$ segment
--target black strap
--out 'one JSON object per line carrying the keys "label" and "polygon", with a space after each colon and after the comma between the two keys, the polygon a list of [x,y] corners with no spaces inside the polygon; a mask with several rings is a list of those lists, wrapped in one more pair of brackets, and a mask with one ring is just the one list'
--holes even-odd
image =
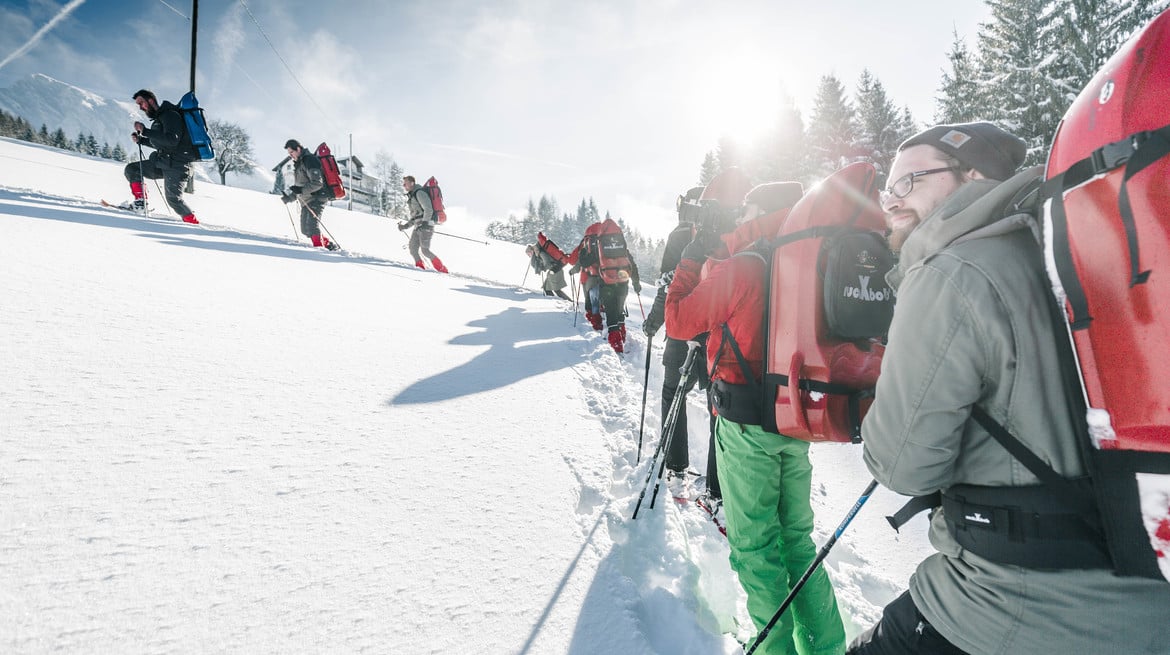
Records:
{"label": "black strap", "polygon": [[1001,424],[989,415],[982,407],[975,405],[972,409],[972,417],[982,427],[1006,450],[1038,478],[1044,486],[1048,487],[1061,502],[1074,511],[1090,518],[1096,514],[1095,504],[1090,492],[1084,487],[1071,480],[1064,478],[1013,435]]}
{"label": "black strap", "polygon": [[1130,287],[1147,282],[1151,270],[1141,271],[1139,241],[1127,186],[1130,179],[1150,165],[1170,154],[1170,124],[1156,130],[1136,133],[1121,140],[1104,145],[1056,176],[1045,182],[1040,191],[1040,199],[1051,198],[1052,240],[1056,267],[1072,313],[1070,325],[1073,330],[1086,329],[1091,321],[1086,295],[1076,273],[1068,234],[1067,215],[1064,203],[1064,193],[1104,173],[1125,165],[1125,169],[1119,193],[1119,213],[1125,230],[1130,260]]}
{"label": "black strap", "polygon": [[942,501],[941,492],[936,491],[930,494],[914,497],[909,501],[905,505],[892,515],[885,517],[895,531],[899,531],[902,526],[919,513],[940,506]]}
{"label": "black strap", "polygon": [[744,376],[748,384],[757,395],[762,393],[760,384],[755,378],[731,331],[727,322],[722,325],[722,333],[724,342],[729,344]]}

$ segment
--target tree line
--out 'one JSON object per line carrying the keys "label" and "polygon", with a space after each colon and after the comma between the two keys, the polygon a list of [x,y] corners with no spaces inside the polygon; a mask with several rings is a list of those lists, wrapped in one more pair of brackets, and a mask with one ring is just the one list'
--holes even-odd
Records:
{"label": "tree line", "polygon": [[[598,208],[593,198],[583,198],[574,213],[562,212],[555,198],[543,194],[538,202],[528,199],[526,212],[522,217],[511,213],[506,220],[491,221],[485,231],[487,237],[522,244],[535,243],[537,232],[542,232],[568,253],[578,244],[586,229],[594,223],[611,218],[609,211],[602,213]],[[658,275],[658,268],[665,246],[665,240],[647,238],[621,218],[616,217],[615,221],[623,231],[630,254],[634,259],[643,280],[651,280]]]}
{"label": "tree line", "polygon": [[[1028,142],[1026,165],[1042,163],[1064,112],[1093,76],[1122,44],[1170,4],[1170,0],[985,0],[992,16],[978,28],[973,48],[956,31],[938,89],[932,124],[988,120],[999,124]],[[700,164],[699,183],[704,184],[726,167],[739,166],[755,181],[794,180],[810,184],[849,163],[863,161],[874,164],[883,185],[898,144],[922,128],[908,109],[890,98],[881,82],[870,70],[863,70],[850,97],[842,81],[832,74],[821,77],[807,125],[791,99],[780,108],[773,127],[764,138],[745,146],[723,136]]]}
{"label": "tree line", "polygon": [[93,135],[80,132],[75,139],[70,139],[61,127],[50,133],[46,124],[42,124],[39,130],[35,130],[27,120],[0,110],[0,136],[10,137],[33,143],[45,145],[61,149],[123,162],[128,160],[128,154],[119,143],[111,147],[106,141],[99,145]]}

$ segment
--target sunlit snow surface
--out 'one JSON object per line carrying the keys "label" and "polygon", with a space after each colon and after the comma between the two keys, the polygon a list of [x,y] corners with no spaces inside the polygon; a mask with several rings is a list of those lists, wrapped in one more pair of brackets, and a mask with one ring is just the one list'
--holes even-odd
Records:
{"label": "sunlit snow surface", "polygon": [[[489,242],[451,221],[439,230],[480,242],[437,235],[432,246],[453,274],[414,270],[403,247],[407,239],[386,219],[328,208],[324,222],[345,251],[329,254],[296,239],[288,212],[275,196],[202,183],[188,201],[204,225],[187,226],[168,213],[155,185],[148,183],[155,211],[150,219],[98,205],[129,196],[120,165],[0,139],[0,652],[279,652],[673,654],[736,653],[752,634],[722,536],[697,509],[665,501],[629,520],[656,441],[662,369],[656,339],[642,460],[636,450],[646,347],[637,297],[630,296],[629,352],[621,358],[563,302],[539,295],[521,245]],[[894,534],[882,517],[900,505],[898,496],[879,490],[826,560],[853,635],[873,622],[928,551],[921,519]],[[814,445],[816,540],[823,543],[869,480],[856,446]],[[692,426],[691,466],[705,468],[707,442]],[[702,401],[694,393],[688,409],[693,426],[704,425]]]}

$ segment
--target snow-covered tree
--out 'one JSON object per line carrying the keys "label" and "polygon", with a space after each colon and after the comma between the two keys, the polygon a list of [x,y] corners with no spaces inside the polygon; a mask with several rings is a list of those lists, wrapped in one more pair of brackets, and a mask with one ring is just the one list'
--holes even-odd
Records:
{"label": "snow-covered tree", "polygon": [[987,113],[984,101],[977,81],[974,58],[965,41],[954,30],[952,46],[948,53],[949,71],[944,71],[936,102],[936,108],[934,118],[935,123],[942,124],[970,122],[986,118]]}
{"label": "snow-covered tree", "polygon": [[1060,14],[1055,0],[986,0],[991,12],[991,20],[981,26],[978,37],[981,67],[985,73],[981,82],[990,106],[1002,108],[995,117],[1009,130],[1026,141],[1028,150],[1026,165],[1043,162],[1056,128],[1069,103],[1064,91],[1072,82],[1061,78],[1059,41],[1062,36]]}
{"label": "snow-covered tree", "polygon": [[407,199],[402,185],[403,171],[394,158],[386,150],[379,150],[375,155],[372,170],[378,182],[375,192],[376,197],[374,209],[378,214],[390,217],[396,220],[407,220]]}
{"label": "snow-covered tree", "polygon": [[213,119],[208,122],[208,132],[216,155],[214,165],[222,184],[226,184],[226,175],[230,172],[245,175],[253,175],[256,167],[254,160],[255,156],[252,148],[250,135],[238,124]]}
{"label": "snow-covered tree", "polygon": [[868,69],[864,69],[860,77],[855,98],[856,112],[857,139],[855,143],[858,155],[873,164],[877,170],[879,184],[883,184],[887,176],[898,145],[903,140],[901,126],[902,114],[889,99],[882,84]]}
{"label": "snow-covered tree", "polygon": [[127,161],[127,154],[125,150],[120,144],[115,144],[112,151],[112,158],[116,161],[123,162]]}
{"label": "snow-covered tree", "polygon": [[714,151],[707,151],[700,169],[699,184],[705,186],[718,174],[719,168],[715,153]]}
{"label": "snow-covered tree", "polygon": [[754,177],[761,182],[778,181],[809,181],[805,148],[804,124],[799,110],[791,98],[786,97],[779,108],[775,124],[759,145]]}
{"label": "snow-covered tree", "polygon": [[809,125],[806,141],[814,175],[822,178],[854,160],[855,144],[857,135],[855,113],[845,94],[844,88],[838,78],[831,74],[822,76],[819,84]]}

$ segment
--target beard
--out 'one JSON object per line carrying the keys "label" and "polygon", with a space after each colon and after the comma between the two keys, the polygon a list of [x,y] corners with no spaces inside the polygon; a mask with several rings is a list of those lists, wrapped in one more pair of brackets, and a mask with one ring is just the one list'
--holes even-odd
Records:
{"label": "beard", "polygon": [[890,249],[895,253],[899,252],[910,235],[917,227],[920,221],[917,216],[913,216],[913,220],[904,222],[897,227],[888,229],[887,239]]}
{"label": "beard", "polygon": [[147,117],[153,120],[157,118],[159,112],[158,108],[154,107],[147,107],[144,111]]}

